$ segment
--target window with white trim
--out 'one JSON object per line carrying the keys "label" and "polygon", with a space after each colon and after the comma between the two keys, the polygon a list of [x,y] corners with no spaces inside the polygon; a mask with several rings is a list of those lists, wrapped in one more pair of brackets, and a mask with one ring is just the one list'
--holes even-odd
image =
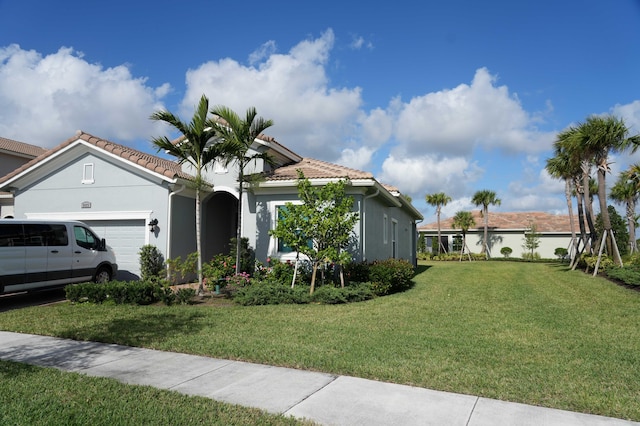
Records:
{"label": "window with white trim", "polygon": [[83,169],[82,184],[93,184],[94,182],[94,164],[92,163],[87,163],[83,164]]}

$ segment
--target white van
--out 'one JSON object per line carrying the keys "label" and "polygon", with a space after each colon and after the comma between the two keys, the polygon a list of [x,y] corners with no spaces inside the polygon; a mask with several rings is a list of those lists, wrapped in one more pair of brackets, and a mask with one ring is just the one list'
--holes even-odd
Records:
{"label": "white van", "polygon": [[101,239],[86,225],[81,222],[70,221],[23,220],[15,219],[0,220],[0,294],[21,291],[66,285],[66,284],[91,281],[104,282],[111,280],[117,272],[117,265],[114,252],[106,245],[105,239]]}

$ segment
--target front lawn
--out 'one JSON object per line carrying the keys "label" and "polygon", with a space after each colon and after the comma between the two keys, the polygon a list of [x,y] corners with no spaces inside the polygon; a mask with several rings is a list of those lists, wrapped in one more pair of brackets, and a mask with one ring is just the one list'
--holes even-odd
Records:
{"label": "front lawn", "polygon": [[0,314],[0,329],[78,339],[99,341],[343,374],[499,399],[630,419],[640,420],[640,331],[638,324],[640,294],[579,271],[569,271],[566,265],[512,262],[437,262],[420,264],[415,287],[405,292],[360,303],[341,305],[285,305],[248,307],[88,305],[63,304],[10,311]]}

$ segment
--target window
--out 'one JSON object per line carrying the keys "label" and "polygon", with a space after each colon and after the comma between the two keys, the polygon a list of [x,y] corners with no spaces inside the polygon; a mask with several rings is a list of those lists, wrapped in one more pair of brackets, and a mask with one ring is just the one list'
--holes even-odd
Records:
{"label": "window", "polygon": [[74,232],[77,245],[86,249],[98,250],[99,246],[99,242],[96,236],[92,232],[85,228],[81,226],[74,226]]}
{"label": "window", "polygon": [[391,234],[392,242],[392,257],[395,258],[397,257],[398,229],[398,224],[397,220],[392,220],[392,236]]}
{"label": "window", "polygon": [[85,163],[83,166],[83,171],[82,184],[93,184],[94,182],[94,164],[92,163]]}
{"label": "window", "polygon": [[388,243],[388,218],[386,214],[384,214],[383,217],[383,232],[382,230],[383,238],[383,243],[386,244]]}
{"label": "window", "polygon": [[[294,251],[294,248],[285,243],[279,238],[277,240],[277,251],[280,253],[290,253]],[[286,206],[282,205],[276,207],[278,220],[281,218],[281,213],[287,209]],[[307,246],[311,248],[313,243],[313,242],[310,238],[307,242]]]}
{"label": "window", "polygon": [[0,247],[17,247],[25,245],[22,224],[0,224]]}

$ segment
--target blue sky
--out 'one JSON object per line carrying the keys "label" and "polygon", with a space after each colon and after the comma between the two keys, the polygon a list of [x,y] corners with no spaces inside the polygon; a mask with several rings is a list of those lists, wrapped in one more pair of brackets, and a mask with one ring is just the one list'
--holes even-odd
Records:
{"label": "blue sky", "polygon": [[[259,115],[275,121],[268,133],[299,154],[373,172],[379,181],[394,185],[411,197],[427,223],[434,220],[434,209],[424,203],[425,194],[444,191],[454,199],[443,211],[444,216],[475,208],[469,200],[477,189],[494,189],[503,203],[493,211],[533,211],[566,212],[562,183],[550,179],[543,170],[557,132],[594,114],[610,113],[622,117],[635,134],[640,132],[640,1],[632,0],[446,1],[395,1],[372,5],[330,0],[322,2],[287,1],[218,3],[207,1],[70,1],[0,0],[0,136],[52,148],[79,130],[155,154],[148,140],[169,131],[148,119],[153,110],[168,109],[188,120],[201,94],[207,94],[212,105],[227,105],[242,115],[249,106],[256,106]],[[612,181],[628,164],[640,161],[640,154],[614,156]]]}

